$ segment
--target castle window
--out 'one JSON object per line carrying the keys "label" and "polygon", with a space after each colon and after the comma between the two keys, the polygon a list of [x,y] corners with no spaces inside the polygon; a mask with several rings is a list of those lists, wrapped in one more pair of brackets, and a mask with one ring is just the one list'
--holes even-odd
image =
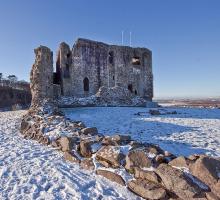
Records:
{"label": "castle window", "polygon": [[135,90],[135,95],[137,95],[137,90]]}
{"label": "castle window", "polygon": [[132,84],[130,84],[128,85],[128,89],[132,94],[133,92]]}
{"label": "castle window", "polygon": [[66,64],[66,66],[64,72],[64,78],[69,78],[70,76],[70,69],[69,64]]}
{"label": "castle window", "polygon": [[140,57],[133,57],[132,60],[132,64],[135,65],[141,65]]}
{"label": "castle window", "polygon": [[113,51],[110,51],[109,54],[109,58],[108,56],[109,60],[109,63],[112,64],[113,64],[114,60],[114,55]]}
{"label": "castle window", "polygon": [[70,53],[69,53],[66,55],[68,59],[70,57]]}
{"label": "castle window", "polygon": [[115,80],[115,77],[113,75],[113,80]]}
{"label": "castle window", "polygon": [[88,92],[89,90],[89,80],[86,76],[83,81],[84,89],[85,92]]}

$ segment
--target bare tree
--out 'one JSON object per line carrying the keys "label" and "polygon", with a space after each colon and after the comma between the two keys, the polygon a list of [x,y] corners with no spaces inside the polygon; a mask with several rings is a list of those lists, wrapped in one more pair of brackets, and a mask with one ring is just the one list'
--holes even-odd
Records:
{"label": "bare tree", "polygon": [[18,78],[14,75],[10,75],[7,77],[10,82],[13,83],[17,82]]}

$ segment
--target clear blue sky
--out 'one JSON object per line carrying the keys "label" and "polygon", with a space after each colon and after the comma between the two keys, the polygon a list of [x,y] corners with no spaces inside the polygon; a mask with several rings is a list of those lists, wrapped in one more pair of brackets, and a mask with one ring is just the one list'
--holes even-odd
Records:
{"label": "clear blue sky", "polygon": [[12,0],[1,0],[0,5],[0,71],[6,75],[11,74],[15,74],[21,79],[29,80],[29,73],[34,60],[34,54],[33,49],[42,44],[51,48],[54,52],[54,58],[60,41],[64,41],[72,46],[74,42],[78,37],[82,37],[101,41],[113,44],[120,44],[121,40],[121,30],[125,30],[125,43],[129,44],[129,31],[132,31],[133,35],[132,42],[134,46],[143,46],[152,50],[153,54],[154,92],[156,97],[171,97],[176,96],[181,97],[220,96],[220,0],[106,0]]}

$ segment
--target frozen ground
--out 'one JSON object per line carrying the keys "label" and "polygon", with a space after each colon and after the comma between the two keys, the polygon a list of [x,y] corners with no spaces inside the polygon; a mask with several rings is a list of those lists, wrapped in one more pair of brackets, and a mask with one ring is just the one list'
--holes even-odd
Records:
{"label": "frozen ground", "polygon": [[149,109],[145,108],[130,108],[108,107],[84,108],[64,109],[67,116],[75,120],[82,120],[88,126],[96,126],[100,133],[111,135],[117,133],[126,134],[130,134],[132,138],[143,142],[144,141],[159,144],[164,149],[176,154],[181,154],[187,156],[196,153],[204,153],[215,156],[220,156],[220,109],[177,108],[167,108],[160,110],[163,112],[177,111],[178,114],[168,114],[157,116],[152,116],[148,113]]}
{"label": "frozen ground", "polygon": [[[140,199],[130,192],[124,187],[118,185],[87,171],[82,170],[73,164],[64,161],[61,153],[55,151],[49,147],[43,146],[35,142],[22,139],[18,131],[21,116],[26,112],[23,111],[16,111],[12,112],[0,112],[0,199],[23,199],[27,200],[30,199],[86,199]],[[94,126],[98,127],[99,131],[105,134],[112,134],[117,133],[130,134],[135,139],[159,144],[164,148],[176,154],[181,154],[188,155],[194,153],[205,153],[216,156],[220,156],[220,110],[214,109],[191,109],[187,108],[183,109],[176,109],[168,108],[163,112],[175,110],[179,113],[174,115],[149,116],[147,108],[75,108],[75,109],[65,109],[66,114],[73,119],[84,121],[88,126]]]}
{"label": "frozen ground", "polygon": [[106,199],[140,199],[140,198],[128,191],[126,188],[106,180],[104,178],[98,177],[93,173],[89,173],[88,171],[83,171],[73,164],[65,161],[60,153],[50,148],[41,145],[33,141],[28,141],[21,138],[18,132],[18,128],[22,114],[24,114],[24,111],[16,111],[12,112],[0,112],[0,200],[12,200],[17,199],[21,200],[38,199],[44,199],[48,200],[53,199],[68,199],[75,200],[80,199],[84,200],[91,199],[97,200]]}

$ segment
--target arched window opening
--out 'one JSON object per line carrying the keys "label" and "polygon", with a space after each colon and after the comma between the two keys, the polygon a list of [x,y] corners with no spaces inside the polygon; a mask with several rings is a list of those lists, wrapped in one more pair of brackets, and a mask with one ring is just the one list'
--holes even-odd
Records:
{"label": "arched window opening", "polygon": [[66,55],[68,59],[69,57],[70,59],[71,54],[69,53]]}
{"label": "arched window opening", "polygon": [[137,90],[135,90],[135,95],[137,95]]}
{"label": "arched window opening", "polygon": [[141,62],[140,57],[135,56],[135,57],[132,58],[132,64],[135,65],[141,65]]}
{"label": "arched window opening", "polygon": [[113,77],[112,77],[114,81],[115,79],[114,75]]}
{"label": "arched window opening", "polygon": [[110,51],[109,54],[109,63],[112,64],[113,64],[114,60],[114,55],[113,51]]}
{"label": "arched window opening", "polygon": [[88,92],[89,90],[89,80],[86,76],[83,81],[84,89],[85,92]]}
{"label": "arched window opening", "polygon": [[132,93],[133,91],[132,84],[129,84],[128,86],[128,90]]}

